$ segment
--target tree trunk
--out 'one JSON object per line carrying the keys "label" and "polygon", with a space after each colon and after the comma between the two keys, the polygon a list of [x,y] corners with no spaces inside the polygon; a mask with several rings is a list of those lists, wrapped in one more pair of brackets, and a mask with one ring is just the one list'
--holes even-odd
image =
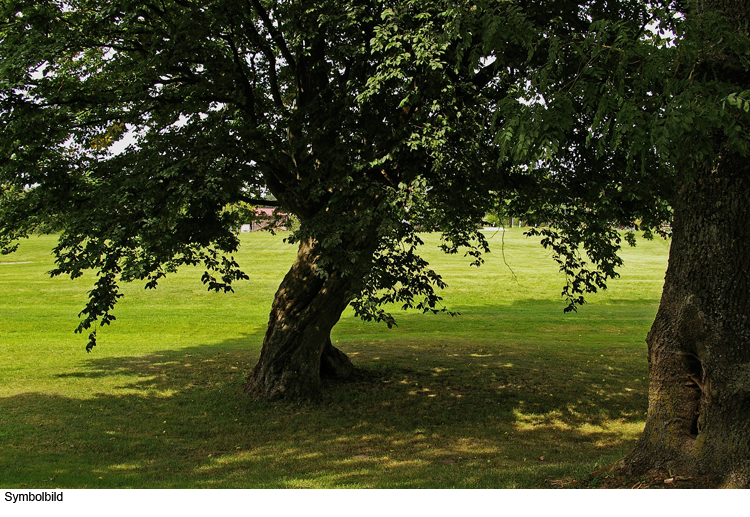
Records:
{"label": "tree trunk", "polygon": [[735,154],[721,157],[715,168],[697,171],[693,179],[684,181],[674,204],[673,237],[663,293],[656,319],[647,338],[649,358],[649,406],[646,427],[633,452],[625,458],[622,466],[632,474],[641,474],[651,470],[670,471],[674,474],[707,476],[715,483],[748,488],[750,481],[750,284],[750,161]]}
{"label": "tree trunk", "polygon": [[[674,474],[708,476],[711,482],[728,486],[749,487],[750,480],[750,160],[730,151],[723,130],[702,137],[710,139],[719,157],[711,164],[684,171],[674,203],[673,237],[663,293],[656,319],[647,338],[649,358],[649,408],[645,430],[634,450],[623,460],[622,467],[634,475],[653,470],[670,471]],[[728,55],[713,50],[716,41],[697,41],[709,53],[695,74],[736,85],[739,91],[747,88],[737,74],[743,67]],[[721,12],[725,20],[741,31],[750,15],[750,0],[705,0],[691,5],[690,17]]]}
{"label": "tree trunk", "polygon": [[324,277],[319,276],[315,263],[314,243],[308,240],[301,243],[296,260],[279,287],[274,299],[259,361],[250,375],[245,387],[246,391],[260,398],[269,400],[288,399],[292,400],[315,399],[320,395],[322,377],[345,379],[353,377],[356,371],[346,355],[331,344],[330,333],[350,300],[350,283],[335,271]]}

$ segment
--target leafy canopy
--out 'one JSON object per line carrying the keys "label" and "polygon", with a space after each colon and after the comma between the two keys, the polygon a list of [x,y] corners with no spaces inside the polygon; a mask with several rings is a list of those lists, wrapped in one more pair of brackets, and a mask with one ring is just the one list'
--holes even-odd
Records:
{"label": "leafy canopy", "polygon": [[[247,277],[231,255],[238,247],[239,203],[260,203],[270,194],[302,223],[290,240],[312,239],[316,244],[318,270],[322,276],[335,269],[351,280],[355,310],[365,319],[394,320],[378,307],[388,301],[427,311],[442,310],[435,289],[445,284],[417,253],[418,229],[443,228],[448,252],[465,245],[476,258],[485,247],[475,225],[493,199],[488,190],[499,159],[488,133],[490,102],[478,96],[473,80],[480,68],[478,55],[462,55],[455,42],[467,5],[444,9],[448,3],[342,1],[272,2],[257,0],[200,2],[172,0],[141,2],[127,0],[2,1],[0,57],[0,182],[2,189],[0,244],[9,253],[15,240],[44,225],[61,231],[53,274],[78,277],[87,269],[98,275],[78,331],[112,321],[120,281],[141,280],[150,288],[181,265],[204,265],[203,281],[209,289],[230,290],[232,282]],[[512,12],[511,3],[496,9]]]}
{"label": "leafy canopy", "polygon": [[[747,61],[747,41],[735,35],[710,50],[691,47],[680,5],[621,0],[588,2],[366,0],[270,1],[2,0],[0,34],[0,247],[10,253],[16,240],[41,227],[61,231],[53,274],[77,277],[90,268],[99,274],[78,331],[111,321],[120,282],[138,280],[154,288],[162,277],[183,265],[204,265],[207,288],[225,291],[246,275],[234,259],[243,204],[276,204],[301,220],[290,241],[314,241],[319,275],[337,271],[350,280],[352,304],[360,317],[394,323],[381,305],[392,302],[426,311],[444,310],[435,289],[445,284],[418,254],[419,230],[443,230],[445,251],[456,253],[463,246],[478,264],[487,246],[477,228],[485,213],[500,205],[541,225],[536,230],[570,278],[564,292],[572,308],[616,274],[621,226],[659,232],[668,220],[677,164],[712,153],[710,145],[682,149],[677,143],[716,127],[726,128],[732,144],[746,151],[746,131],[733,122],[746,115],[746,90],[688,73],[706,51],[735,52]],[[717,16],[704,18],[703,29],[729,35]],[[673,42],[660,29],[672,30]]]}

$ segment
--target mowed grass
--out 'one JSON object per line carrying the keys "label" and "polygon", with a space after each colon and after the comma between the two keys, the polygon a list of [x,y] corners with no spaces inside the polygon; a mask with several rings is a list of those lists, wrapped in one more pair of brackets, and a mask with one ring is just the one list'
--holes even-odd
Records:
{"label": "mowed grass", "polygon": [[629,452],[643,427],[647,405],[647,360],[644,340],[657,309],[668,252],[667,241],[639,241],[637,248],[625,248],[622,276],[575,314],[564,314],[559,292],[564,281],[547,251],[515,229],[504,233],[487,233],[493,250],[481,268],[469,267],[467,258],[439,253],[437,236],[426,235],[425,255],[450,285],[444,293],[446,305],[461,316],[398,313],[398,328],[362,323],[347,310],[334,332],[334,341],[370,376],[360,383],[327,386],[323,402],[313,404],[267,403],[251,400],[242,394],[242,383],[258,356],[274,291],[294,258],[295,248],[282,242],[284,235],[244,234],[239,260],[252,279],[237,285],[235,294],[207,293],[201,285],[199,269],[181,271],[150,292],[135,284],[124,286],[115,324],[100,332],[98,348],[86,355],[84,337],[72,333],[94,277],[90,274],[81,279],[51,278],[53,236],[39,236],[23,242],[18,253],[0,257],[0,486],[8,488],[274,488],[278,487],[481,488],[524,488],[566,486]]}

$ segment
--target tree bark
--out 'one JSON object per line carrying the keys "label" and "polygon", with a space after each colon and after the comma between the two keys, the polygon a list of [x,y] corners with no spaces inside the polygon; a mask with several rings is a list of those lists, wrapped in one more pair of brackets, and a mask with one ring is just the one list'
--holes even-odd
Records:
{"label": "tree bark", "polygon": [[335,271],[325,276],[318,275],[314,242],[307,240],[301,243],[296,260],[280,285],[274,299],[259,361],[248,378],[245,388],[246,392],[263,399],[272,400],[286,399],[293,400],[315,399],[319,397],[323,378],[349,379],[355,376],[356,370],[345,354],[331,344],[330,334],[350,300],[350,282]]}
{"label": "tree bark", "polygon": [[[645,429],[634,450],[623,460],[621,467],[634,475],[653,470],[670,471],[674,474],[708,476],[712,483],[729,486],[750,487],[750,160],[730,150],[722,130],[701,137],[708,138],[719,156],[710,164],[699,165],[690,170],[685,165],[674,203],[673,237],[663,293],[655,321],[647,338],[649,358],[649,408]],[[738,86],[738,92],[747,88],[736,72],[743,67],[722,53],[713,51],[716,41],[703,41],[701,46],[708,50],[701,74]],[[691,5],[689,17],[718,12],[732,25],[741,29],[750,15],[750,0],[704,0]],[[689,144],[683,144],[686,156],[690,156]]]}
{"label": "tree bark", "polygon": [[750,188],[750,161],[735,154],[721,157],[714,167],[697,171],[693,178],[685,179],[674,204],[673,237],[663,293],[655,321],[647,338],[649,359],[649,407],[645,430],[633,452],[625,458],[622,467],[631,474],[642,474],[650,470],[670,471],[675,474],[708,476],[713,482],[730,486],[748,487],[750,483]]}

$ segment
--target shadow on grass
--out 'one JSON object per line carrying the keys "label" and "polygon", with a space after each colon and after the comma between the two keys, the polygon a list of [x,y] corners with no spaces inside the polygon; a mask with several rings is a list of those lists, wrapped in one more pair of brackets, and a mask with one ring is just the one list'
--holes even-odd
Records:
{"label": "shadow on grass", "polygon": [[[548,487],[554,478],[585,475],[597,460],[607,464],[628,451],[642,428],[646,403],[645,360],[640,349],[616,348],[605,351],[514,342],[504,346],[501,334],[491,347],[445,336],[402,347],[395,338],[384,346],[346,339],[339,346],[372,375],[366,382],[329,386],[323,401],[315,404],[268,404],[248,399],[241,391],[244,378],[258,356],[258,334],[240,340],[131,357],[97,358],[59,377],[81,385],[81,396],[23,394],[0,399],[0,485],[6,487],[137,488],[198,487],[228,488],[313,487]],[[96,382],[105,379],[111,388],[96,393]]]}

